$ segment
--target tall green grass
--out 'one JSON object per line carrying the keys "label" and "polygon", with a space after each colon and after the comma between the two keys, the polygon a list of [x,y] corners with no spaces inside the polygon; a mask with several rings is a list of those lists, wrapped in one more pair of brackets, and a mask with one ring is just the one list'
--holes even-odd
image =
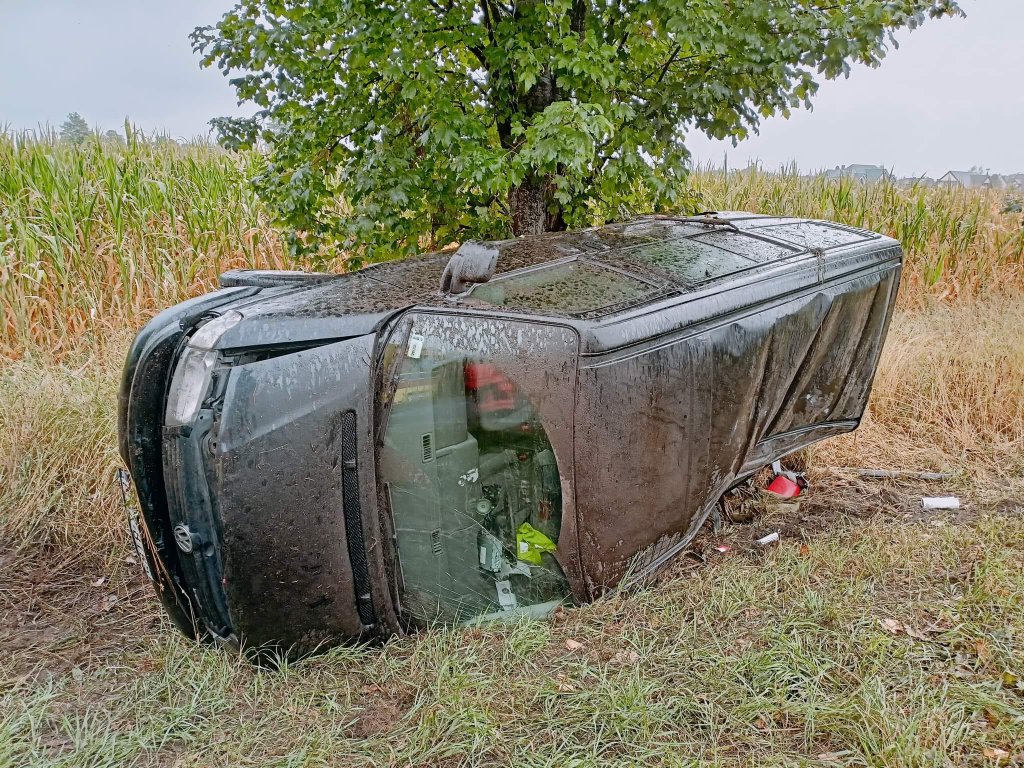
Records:
{"label": "tall green grass", "polygon": [[[77,146],[56,141],[52,136],[0,134],[0,354],[16,358],[32,347],[55,353],[123,327],[137,327],[159,309],[213,287],[220,272],[233,267],[291,267],[280,234],[246,180],[259,170],[260,156],[229,153],[211,145],[144,140],[131,132],[126,146],[95,138]],[[689,181],[703,208],[831,219],[884,232],[903,241],[907,254],[906,303],[934,295],[965,299],[991,290],[1024,287],[1024,235],[1019,214],[1004,213],[1004,196],[999,193],[870,184],[754,172],[731,174],[700,168]],[[343,268],[344,254],[338,253],[333,266]]]}
{"label": "tall green grass", "polygon": [[212,287],[220,271],[237,266],[287,267],[277,230],[245,181],[259,162],[255,155],[231,155],[211,145],[145,141],[132,135],[123,147],[96,138],[76,147],[50,138],[1,135],[0,150],[0,352],[14,357],[28,345],[57,350],[90,333],[124,325],[137,325],[160,308]]}

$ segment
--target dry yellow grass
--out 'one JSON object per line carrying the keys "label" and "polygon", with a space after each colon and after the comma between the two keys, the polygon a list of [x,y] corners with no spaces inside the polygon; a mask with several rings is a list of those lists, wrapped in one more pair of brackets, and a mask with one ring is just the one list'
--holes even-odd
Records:
{"label": "dry yellow grass", "polygon": [[118,463],[116,425],[117,385],[128,338],[123,332],[101,348],[82,349],[73,361],[60,362],[37,355],[0,365],[0,541],[4,546],[29,551],[41,548],[58,558],[104,560],[121,547],[124,517],[113,476]]}
{"label": "dry yellow grass", "polygon": [[980,488],[990,488],[997,493],[1024,491],[1024,296],[951,304],[933,302],[929,308],[899,312],[893,320],[873,388],[869,411],[856,433],[824,444],[816,452],[816,461],[833,465],[948,471],[972,476]]}

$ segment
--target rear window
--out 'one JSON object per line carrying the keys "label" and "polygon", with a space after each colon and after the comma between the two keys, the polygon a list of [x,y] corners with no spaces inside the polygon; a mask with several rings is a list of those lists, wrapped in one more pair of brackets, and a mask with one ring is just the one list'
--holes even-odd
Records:
{"label": "rear window", "polygon": [[571,261],[496,279],[473,288],[470,297],[474,300],[497,306],[540,313],[581,314],[606,307],[643,300],[655,294],[656,287],[638,278],[584,261]]}

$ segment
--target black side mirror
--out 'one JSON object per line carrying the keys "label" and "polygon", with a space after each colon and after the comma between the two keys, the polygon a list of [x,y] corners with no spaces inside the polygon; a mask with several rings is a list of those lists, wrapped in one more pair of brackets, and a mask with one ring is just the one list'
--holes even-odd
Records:
{"label": "black side mirror", "polygon": [[493,244],[470,240],[461,245],[446,265],[441,277],[440,288],[444,294],[461,294],[468,290],[472,284],[488,282],[495,272],[499,251]]}

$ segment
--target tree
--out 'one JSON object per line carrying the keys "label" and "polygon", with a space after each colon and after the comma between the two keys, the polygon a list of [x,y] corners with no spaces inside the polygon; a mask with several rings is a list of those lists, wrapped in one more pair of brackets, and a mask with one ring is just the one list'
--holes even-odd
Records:
{"label": "tree", "polygon": [[300,250],[308,235],[376,255],[471,236],[533,233],[681,203],[687,162],[685,131],[698,130],[717,138],[743,139],[766,117],[809,105],[819,79],[848,74],[851,62],[877,66],[893,44],[893,31],[961,12],[954,0],[527,0],[416,0],[380,3],[357,0],[242,0],[214,26],[195,29],[191,39],[205,66],[216,65],[229,76],[240,101],[252,101],[261,109],[251,118],[213,120],[225,144],[240,148],[265,143],[270,150],[256,184],[287,224],[299,231],[292,245]]}
{"label": "tree", "polygon": [[67,118],[61,126],[60,131],[60,136],[62,140],[74,144],[80,144],[87,140],[91,134],[88,124],[80,114],[76,112],[68,113]]}

